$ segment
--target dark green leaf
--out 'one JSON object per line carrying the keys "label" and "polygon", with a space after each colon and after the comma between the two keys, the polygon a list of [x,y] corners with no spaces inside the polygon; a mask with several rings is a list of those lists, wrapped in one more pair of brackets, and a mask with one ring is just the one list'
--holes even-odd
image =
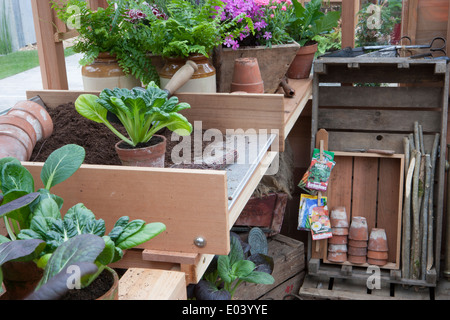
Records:
{"label": "dark green leaf", "polygon": [[29,171],[25,167],[12,161],[7,163],[1,168],[0,177],[0,181],[2,189],[3,194],[5,195],[12,190],[23,191],[30,193],[34,192],[34,181],[33,177]]}
{"label": "dark green leaf", "polygon": [[240,279],[250,283],[265,284],[269,285],[274,283],[274,278],[269,274],[265,272],[262,272],[254,271],[248,275],[244,277],[241,277]]}

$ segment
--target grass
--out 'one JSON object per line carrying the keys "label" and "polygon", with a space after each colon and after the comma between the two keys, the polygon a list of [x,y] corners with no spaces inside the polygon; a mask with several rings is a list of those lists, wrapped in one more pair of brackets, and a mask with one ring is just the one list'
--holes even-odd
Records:
{"label": "grass", "polygon": [[[37,50],[31,50],[29,51],[19,51],[9,54],[0,57],[0,64],[3,68],[0,68],[0,80],[5,78],[33,68],[39,66],[39,59]],[[65,51],[65,55],[66,57],[74,54],[73,49],[68,47]]]}

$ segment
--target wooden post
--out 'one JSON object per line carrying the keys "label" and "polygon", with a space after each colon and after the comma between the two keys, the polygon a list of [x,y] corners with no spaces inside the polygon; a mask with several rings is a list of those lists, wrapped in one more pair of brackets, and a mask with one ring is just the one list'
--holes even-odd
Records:
{"label": "wooden post", "polygon": [[43,85],[43,89],[68,90],[68,82],[67,78],[63,42],[55,42],[54,36],[57,31],[54,26],[54,15],[49,1],[35,0],[31,0],[34,20],[40,66]]}
{"label": "wooden post", "polygon": [[108,4],[106,0],[88,0],[89,7],[93,10],[97,10],[100,7],[105,8],[109,5]]}
{"label": "wooden post", "polygon": [[360,1],[350,0],[342,0],[342,48],[351,47],[353,48],[355,45],[355,29],[358,19],[357,15],[360,9]]}

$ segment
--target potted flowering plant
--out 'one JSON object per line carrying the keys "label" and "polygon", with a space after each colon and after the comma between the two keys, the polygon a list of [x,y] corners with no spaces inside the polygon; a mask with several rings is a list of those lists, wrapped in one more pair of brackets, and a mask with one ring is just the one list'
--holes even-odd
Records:
{"label": "potted flowering plant", "polygon": [[[246,16],[247,20],[240,20],[243,31],[236,35],[228,34],[223,44],[215,50],[215,64],[218,68],[218,90],[222,92],[229,92],[232,76],[233,65],[236,58],[251,57],[257,57],[266,93],[274,93],[277,89],[297,51],[300,47],[292,38],[286,29],[291,14],[292,0],[224,0],[224,9],[220,18],[224,22],[239,16]],[[248,19],[252,20],[253,30],[247,25]]]}
{"label": "potted flowering plant", "polygon": [[313,59],[318,48],[317,37],[322,34],[331,31],[338,26],[338,22],[340,18],[340,12],[336,11],[331,11],[326,14],[321,11],[322,4],[322,0],[312,0],[303,6],[298,0],[292,0],[293,2],[291,18],[287,26],[289,33],[301,46],[287,73],[288,78],[302,79],[310,77]]}
{"label": "potted flowering plant", "polygon": [[56,11],[58,18],[76,29],[79,34],[78,40],[74,46],[74,52],[83,53],[84,57],[80,60],[85,90],[92,91],[100,91],[106,88],[122,87],[130,89],[143,83],[147,84],[151,81],[159,81],[156,70],[147,54],[149,50],[148,40],[150,36],[149,29],[141,25],[136,17],[134,11],[129,10],[128,0],[109,0],[106,8],[91,9],[86,1],[70,0],[63,3],[54,1],[51,7]]}
{"label": "potted flowering plant", "polygon": [[[216,92],[216,71],[213,65],[209,63],[208,59],[214,48],[220,45],[225,41],[225,37],[230,34],[237,35],[241,30],[238,21],[241,17],[235,18],[225,22],[221,21],[221,12],[223,8],[223,2],[219,0],[207,0],[196,3],[186,0],[171,0],[166,2],[161,10],[165,12],[167,19],[159,19],[154,15],[148,15],[148,20],[151,36],[149,40],[152,53],[163,57],[168,61],[160,72],[161,87],[164,88],[176,72],[186,64],[186,60],[194,61],[198,66],[190,81],[183,86],[179,91],[201,92]],[[142,10],[149,10],[149,8],[141,5]],[[252,26],[250,19],[248,19],[251,30]]]}

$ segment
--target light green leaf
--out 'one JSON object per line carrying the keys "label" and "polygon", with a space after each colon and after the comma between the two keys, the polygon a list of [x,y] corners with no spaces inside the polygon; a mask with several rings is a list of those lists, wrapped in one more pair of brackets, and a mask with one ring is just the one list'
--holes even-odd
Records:
{"label": "light green leaf", "polygon": [[157,223],[152,223],[142,226],[138,231],[133,233],[127,237],[123,237],[121,236],[127,232],[127,227],[125,230],[120,236],[116,244],[119,248],[123,250],[127,250],[135,247],[150,240],[160,234],[166,230],[166,226],[162,223],[156,222]]}
{"label": "light green leaf", "polygon": [[98,123],[103,123],[107,122],[107,110],[96,101],[100,98],[98,96],[90,94],[84,94],[79,96],[75,103],[75,107],[78,113],[84,117]]}
{"label": "light green leaf", "polygon": [[80,146],[72,144],[68,144],[53,152],[45,162],[41,172],[41,179],[44,184],[46,190],[50,190],[54,186],[64,181],[74,174],[81,166],[85,158],[85,150]]}
{"label": "light green leaf", "polygon": [[5,195],[9,192],[13,190],[24,191],[28,193],[34,192],[34,181],[33,177],[29,171],[24,167],[20,164],[13,161],[7,163],[1,168],[0,177],[2,191]]}

